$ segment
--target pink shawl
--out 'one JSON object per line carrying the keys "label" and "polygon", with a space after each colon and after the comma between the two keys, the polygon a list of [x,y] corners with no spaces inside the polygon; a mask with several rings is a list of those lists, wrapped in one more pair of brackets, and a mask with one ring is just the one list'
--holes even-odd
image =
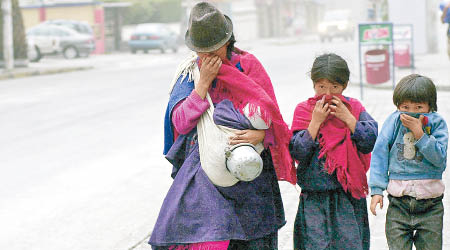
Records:
{"label": "pink shawl", "polygon": [[[320,127],[318,135],[320,147],[319,158],[326,157],[324,168],[331,174],[336,171],[338,181],[346,192],[348,191],[353,197],[358,199],[366,197],[368,191],[368,187],[366,175],[370,165],[370,154],[364,154],[358,151],[355,144],[351,138],[351,131],[342,121],[333,115],[329,115]],[[323,95],[320,95],[298,104],[295,110],[292,127],[292,131],[304,130],[308,128],[312,116],[312,112],[317,101],[321,99]],[[358,120],[359,114],[365,110],[361,103],[355,99],[351,98],[348,100],[341,95],[337,95]],[[331,100],[331,96],[326,96],[327,103]]]}
{"label": "pink shawl", "polygon": [[270,129],[274,137],[274,144],[269,146],[278,180],[284,180],[296,185],[296,173],[295,166],[289,152],[288,148],[291,135],[290,131],[281,114],[270,78],[261,64],[256,57],[249,53],[244,51],[239,51],[240,55],[240,62],[243,72],[239,71],[231,62],[227,61],[223,62],[218,75],[216,89],[210,93],[213,99],[229,99],[240,112],[243,113],[243,109],[248,103],[250,108],[250,116],[255,115],[259,106],[261,109],[261,116],[266,123],[271,122]]}

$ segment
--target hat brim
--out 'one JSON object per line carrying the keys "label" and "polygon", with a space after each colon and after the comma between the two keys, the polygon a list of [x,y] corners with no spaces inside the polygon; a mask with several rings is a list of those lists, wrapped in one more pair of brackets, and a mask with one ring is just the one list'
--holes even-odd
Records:
{"label": "hat brim", "polygon": [[220,48],[228,42],[230,38],[233,33],[233,25],[231,19],[226,15],[224,15],[226,20],[226,28],[227,28],[226,32],[226,36],[219,42],[212,46],[208,47],[202,47],[204,48],[198,47],[193,45],[191,38],[189,28],[186,32],[185,37],[185,43],[188,48],[196,52],[210,52],[218,50]]}

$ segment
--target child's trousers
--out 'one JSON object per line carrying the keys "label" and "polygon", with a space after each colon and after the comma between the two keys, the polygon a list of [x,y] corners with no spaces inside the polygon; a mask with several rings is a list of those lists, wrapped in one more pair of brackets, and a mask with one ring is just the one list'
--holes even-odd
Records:
{"label": "child's trousers", "polygon": [[424,250],[438,250],[442,249],[442,234],[444,209],[442,201],[443,196],[435,198],[429,199],[418,200],[410,196],[394,197],[388,194],[389,204],[386,216],[386,236],[390,250],[407,250],[411,249],[414,242],[416,249]]}

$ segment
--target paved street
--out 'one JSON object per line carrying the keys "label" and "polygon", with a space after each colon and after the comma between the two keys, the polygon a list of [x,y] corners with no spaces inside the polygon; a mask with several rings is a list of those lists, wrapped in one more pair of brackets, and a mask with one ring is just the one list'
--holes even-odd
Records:
{"label": "paved street", "polygon": [[[162,157],[162,120],[168,96],[167,91],[174,69],[188,51],[184,49],[176,54],[121,54],[105,55],[71,61],[58,58],[45,58],[38,64],[32,64],[35,68],[58,67],[67,65],[92,66],[92,70],[0,81],[0,132],[0,165],[5,172],[0,177],[0,220],[3,226],[1,230],[0,249],[16,250],[27,249],[59,250],[92,249],[121,249],[151,249],[145,242],[150,234],[164,196],[171,183],[169,163]],[[356,43],[338,40],[328,43],[267,40],[253,43],[243,43],[241,47],[254,53],[262,62],[272,79],[281,110],[286,121],[290,124],[295,104],[313,95],[312,83],[307,76],[315,56],[327,52],[334,52],[343,56],[349,62],[352,83],[343,94],[360,99],[358,52]],[[395,108],[392,102],[392,91],[388,82],[377,88],[364,88],[364,104],[369,113],[378,121],[380,129],[384,120]],[[279,250],[291,250],[293,221],[297,208],[300,188],[280,182],[288,224],[279,231]],[[448,72],[450,64],[443,55],[417,56],[417,73],[432,76],[437,85],[450,86]],[[385,207],[377,217],[370,215],[372,250],[387,249],[384,233]],[[441,91],[437,94],[439,111],[450,123],[450,92]],[[444,249],[450,249],[450,231],[444,227]],[[447,193],[444,199],[445,208],[450,210],[450,202]],[[450,216],[446,212],[444,225],[450,225]],[[409,74],[409,70],[400,70],[398,76]],[[449,183],[449,174],[445,174],[445,183]]]}

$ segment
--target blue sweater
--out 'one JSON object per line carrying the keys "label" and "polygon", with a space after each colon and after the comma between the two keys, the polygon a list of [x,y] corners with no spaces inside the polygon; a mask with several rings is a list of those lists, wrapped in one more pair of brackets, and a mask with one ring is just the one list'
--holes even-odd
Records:
{"label": "blue sweater", "polygon": [[421,114],[428,118],[428,123],[424,127],[424,135],[417,141],[412,134],[407,128],[403,126],[399,118],[401,113],[397,110],[387,118],[377,139],[372,156],[371,161],[369,185],[372,195],[382,195],[387,186],[390,179],[401,180],[442,179],[442,174],[446,167],[448,139],[448,129],[445,121],[437,112]]}

